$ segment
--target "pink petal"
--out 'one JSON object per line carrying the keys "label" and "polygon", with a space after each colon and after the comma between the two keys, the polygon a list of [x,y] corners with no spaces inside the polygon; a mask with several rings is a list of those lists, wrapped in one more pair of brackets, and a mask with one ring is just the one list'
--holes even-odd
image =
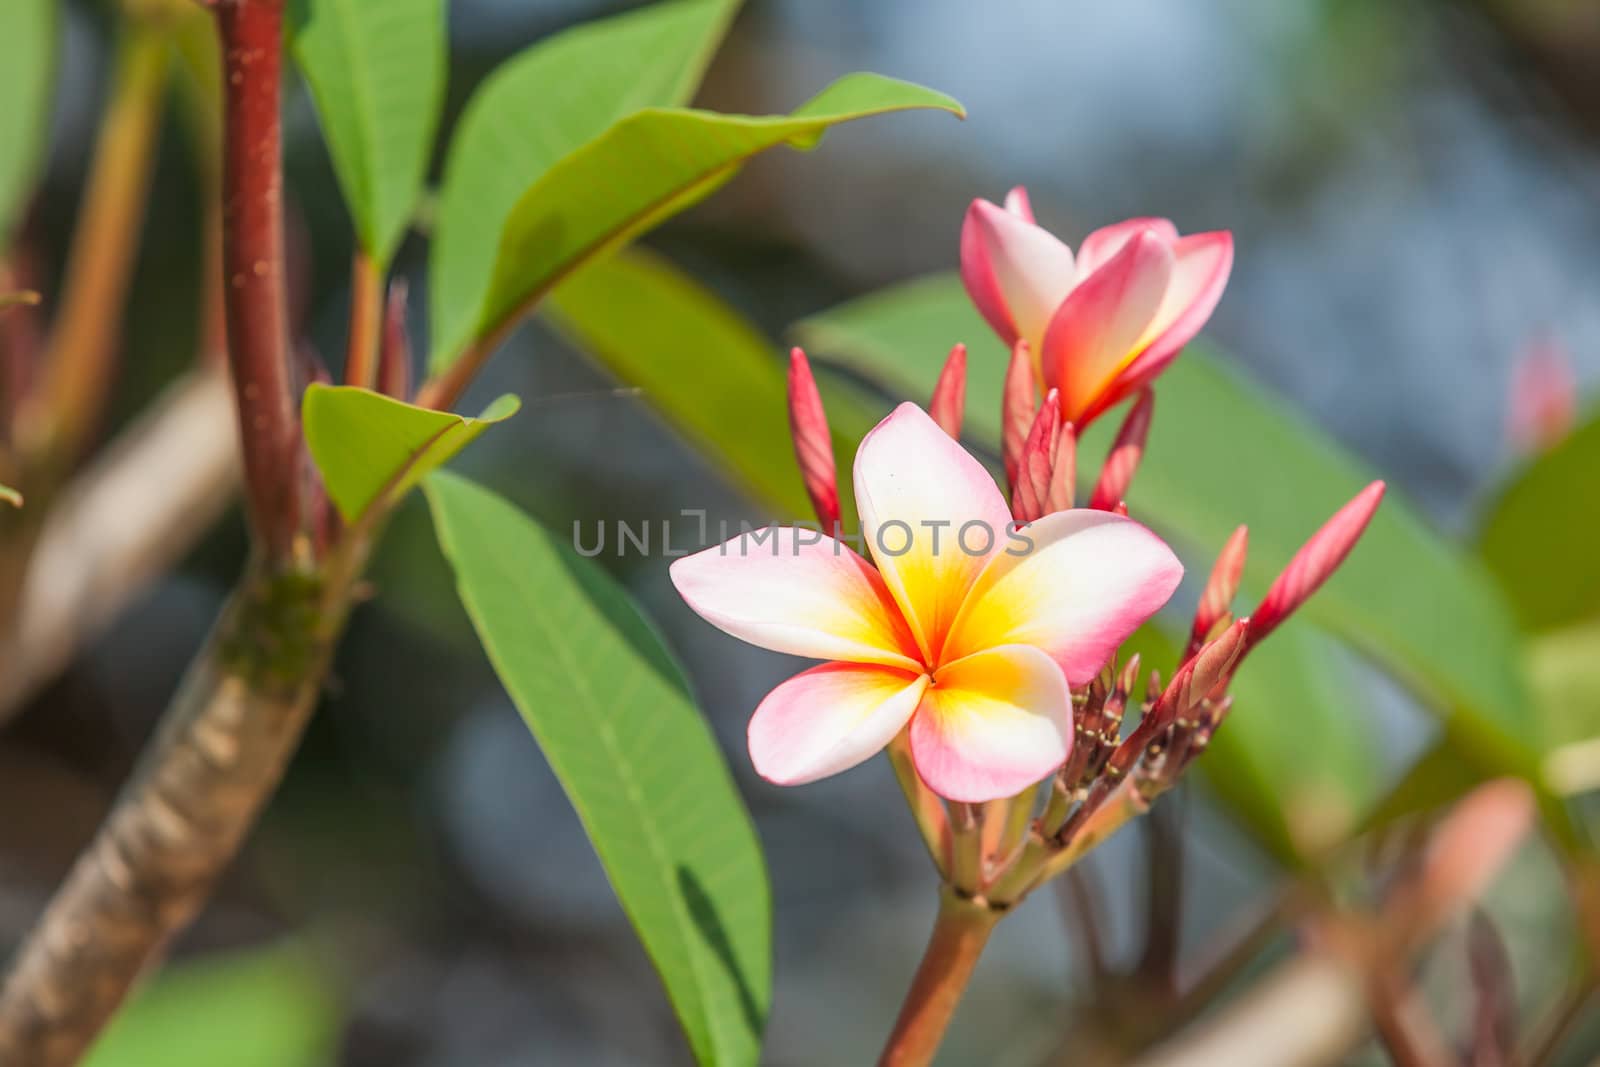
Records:
{"label": "pink petal", "polygon": [[936,793],[954,801],[979,802],[1011,796],[1052,774],[1069,756],[1073,737],[1071,698],[1066,681],[1053,661],[1037,649],[1019,645],[990,649],[941,667],[912,719],[909,736],[913,762],[923,781]]}
{"label": "pink petal", "polygon": [[879,573],[850,547],[808,529],[788,527],[768,527],[733,538],[721,545],[675,561],[669,569],[673,583],[690,607],[721,630],[759,647],[809,658],[880,664],[920,671],[917,648]]}
{"label": "pink petal", "polygon": [[1160,307],[1146,332],[1147,348],[1141,359],[1156,359],[1180,349],[1201,330],[1218,304],[1229,279],[1233,258],[1233,239],[1229,231],[1190,235],[1179,239],[1173,247],[1175,259],[1170,281]]}
{"label": "pink petal", "polygon": [[941,663],[1000,645],[1024,644],[1039,647],[1053,658],[1073,686],[1086,683],[1100,671],[1117,647],[1171,598],[1184,570],[1172,551],[1157,535],[1132,520],[1107,512],[1079,509],[1049,514],[1019,533],[1032,540],[1031,548],[1019,545],[994,557],[974,587],[941,653]]}
{"label": "pink petal", "polygon": [[1146,230],[1132,236],[1108,262],[1074,289],[1056,312],[1047,331],[1041,360],[1047,387],[1061,390],[1064,417],[1082,427],[1084,413],[1138,351],[1138,345],[1163,301],[1174,264],[1173,250],[1154,231]]}
{"label": "pink petal", "polygon": [[1031,202],[1025,187],[1019,185],[1009,191],[1004,202],[1005,209],[1012,214],[1029,223],[1035,223],[1036,219],[1031,207]]}
{"label": "pink petal", "polygon": [[836,774],[867,760],[891,742],[914,713],[930,680],[925,675],[885,668],[831,662],[806,671],[776,687],[759,705],[748,726],[748,744],[753,766],[762,777],[779,785],[803,784]]}
{"label": "pink petal", "polygon": [[1077,267],[1080,279],[1087,277],[1113,258],[1133,235],[1146,231],[1153,232],[1167,244],[1174,244],[1178,239],[1178,230],[1169,219],[1150,217],[1131,218],[1099,229],[1086,236],[1077,256]]}
{"label": "pink petal", "polygon": [[925,657],[938,648],[969,589],[989,558],[1006,545],[1010,513],[1003,496],[984,467],[914,404],[903,403],[864,438],[855,459],[854,484],[866,544]]}
{"label": "pink petal", "polygon": [[1050,317],[1077,281],[1071,250],[1047,231],[985,200],[974,200],[964,222],[961,241],[961,273],[968,292],[980,312],[1008,345],[1025,338],[1037,353]]}

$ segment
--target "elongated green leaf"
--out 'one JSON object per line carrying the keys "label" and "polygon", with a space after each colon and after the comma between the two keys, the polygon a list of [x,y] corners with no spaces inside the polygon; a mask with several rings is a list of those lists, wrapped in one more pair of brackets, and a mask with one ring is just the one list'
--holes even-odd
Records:
{"label": "elongated green leaf", "polygon": [[430,314],[434,360],[454,355],[453,347],[471,332],[493,272],[496,254],[507,217],[526,189],[556,163],[629,113],[648,107],[687,105],[739,4],[738,0],[673,0],[576,27],[542,41],[501,66],[475,94],[465,110],[450,148],[440,195],[430,271]]}
{"label": "elongated green leaf", "polygon": [[445,0],[292,0],[293,54],[311,90],[336,172],[361,245],[380,266],[387,264],[405,229],[420,194],[443,99],[447,54]]}
{"label": "elongated green leaf", "polygon": [[0,4],[0,248],[8,241],[35,181],[43,153],[47,117],[54,81],[59,0],[7,0]]}
{"label": "elongated green leaf", "polygon": [[[634,247],[585,266],[553,291],[544,309],[557,326],[622,380],[639,386],[648,400],[697,447],[726,467],[736,483],[785,520],[809,516],[810,507],[796,463],[788,429],[785,366],[772,343],[718,297],[654,253]],[[850,399],[830,392],[828,400],[837,456],[847,467],[858,441],[875,416]]]}
{"label": "elongated green leaf", "polygon": [[[688,110],[646,109],[619,121],[599,137],[566,157],[526,190],[507,219],[488,291],[478,311],[472,337],[491,336],[588,257],[626,242],[704,197],[735,174],[747,158],[783,143],[802,150],[814,147],[828,128],[844,122],[901,110],[929,108],[963,114],[956,102],[931,90],[875,75],[859,74],[842,78],[790,116],[750,117]],[[435,366],[448,365],[465,336],[435,352]]]}
{"label": "elongated green leaf", "polygon": [[1536,629],[1549,629],[1600,617],[1600,482],[1600,416],[1585,423],[1552,450],[1529,463],[1509,481],[1487,513],[1480,539],[1482,557],[1501,583],[1524,625]]}
{"label": "elongated green leaf", "polygon": [[[1307,605],[1304,614],[1356,645],[1402,679],[1420,688],[1442,714],[1458,716],[1457,735],[1487,767],[1533,773],[1537,745],[1520,658],[1520,638],[1506,605],[1484,571],[1428,527],[1404,501],[1391,493],[1344,569]],[[1219,547],[1236,523],[1249,523],[1252,546],[1245,584],[1259,593],[1311,532],[1370,477],[1326,438],[1290,415],[1282,403],[1239,379],[1202,345],[1195,343],[1159,382],[1154,433],[1129,502],[1135,513],[1190,546]],[[974,312],[954,276],[938,276],[900,286],[808,320],[797,329],[807,343],[897,391],[925,397],[953,340],[969,343],[969,434],[992,448],[998,440],[1000,393],[1006,354]],[[1086,478],[1103,455],[1113,420],[1102,420],[1080,451]]]}
{"label": "elongated green leaf", "polygon": [[314,384],[304,394],[302,417],[307,444],[332,501],[346,520],[354,523],[380,496],[396,500],[428,474],[451,459],[490,426],[515,414],[521,403],[512,395],[499,397],[476,419],[414,406],[365,389]]}
{"label": "elongated green leaf", "polygon": [[758,840],[715,741],[685,692],[681,673],[620,588],[588,561],[497,496],[460,478],[440,472],[424,483],[442,549],[455,571],[459,593],[494,668],[531,729],[586,827],[619,898],[658,970],[697,1058],[704,1064],[735,1065],[756,1063],[770,992],[770,895]]}
{"label": "elongated green leaf", "polygon": [[1557,792],[1568,795],[1600,789],[1600,622],[1590,622],[1558,631],[1544,632],[1530,642],[1530,669],[1538,699],[1544,733],[1552,748],[1545,759],[1546,777]]}
{"label": "elongated green leaf", "polygon": [[1311,626],[1293,622],[1255,650],[1233,684],[1234,709],[1218,731],[1201,765],[1214,789],[1250,822],[1255,832],[1285,860],[1312,860],[1352,835],[1380,797],[1378,748],[1370,719],[1356,703],[1360,694],[1340,665],[1341,651],[1332,639]]}
{"label": "elongated green leaf", "polygon": [[84,1061],[84,1067],[318,1067],[334,1061],[341,1011],[337,994],[331,989],[307,951],[297,947],[277,947],[171,967],[138,992],[132,1002],[116,1017]]}

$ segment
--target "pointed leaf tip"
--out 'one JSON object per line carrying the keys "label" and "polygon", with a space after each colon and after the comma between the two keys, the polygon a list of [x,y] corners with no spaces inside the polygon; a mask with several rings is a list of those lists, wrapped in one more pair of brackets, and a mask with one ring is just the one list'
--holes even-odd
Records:
{"label": "pointed leaf tip", "polygon": [[357,387],[314,384],[307,388],[301,410],[307,446],[333,502],[346,522],[356,523],[375,503],[399,499],[423,477],[450,460],[490,426],[514,415],[521,405],[517,397],[507,394],[493,401],[477,419],[424,408]]}

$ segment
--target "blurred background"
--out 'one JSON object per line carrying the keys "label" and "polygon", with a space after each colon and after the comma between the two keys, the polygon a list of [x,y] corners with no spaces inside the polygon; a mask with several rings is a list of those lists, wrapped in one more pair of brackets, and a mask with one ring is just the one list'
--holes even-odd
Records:
{"label": "blurred background", "polygon": [[[954,266],[965,205],[1026,183],[1040,221],[1074,244],[1093,227],[1132,215],[1169,215],[1182,230],[1233,229],[1238,262],[1207,338],[1413,498],[1437,526],[1461,534],[1517,455],[1506,430],[1513,370],[1535,350],[1562,352],[1583,386],[1600,367],[1600,5],[1583,0],[1050,0],[750,0],[710,70],[700,104],[729,112],[787,111],[837,75],[866,68],[924,83],[961,99],[969,119],[916,113],[841,128],[815,154],[769,153],[725,190],[647,240],[761,324],[777,351],[793,321],[895,281]],[[331,1062],[354,1065],[674,1064],[688,1059],[665,999],[564,796],[477,649],[415,500],[376,562],[377,600],[358,611],[324,706],[279,798],[183,954],[221,961],[295,935],[313,964],[251,973],[311,985],[285,994],[326,1021]],[[757,819],[775,891],[777,969],[767,1062],[850,1065],[874,1055],[921,950],[935,903],[934,878],[884,762],[802,790],[779,790],[753,777],[742,744],[747,713],[796,664],[740,645],[693,617],[672,594],[661,558],[609,559],[685,664]],[[246,548],[235,513],[0,735],[0,944],[20,936],[97,822],[219,606]],[[463,458],[462,466],[553,524],[667,517],[692,506],[732,520],[764,518],[648,409],[535,321],[519,332],[466,402],[519,392],[525,413]],[[1043,891],[1001,929],[952,1034],[945,1063],[1049,1063],[1078,1031],[1088,979],[1067,896]],[[175,111],[166,128],[126,334],[120,418],[142,407],[193,353],[200,239],[191,158]],[[61,264],[109,67],[106,11],[69,3],[48,176],[29,223],[48,270]],[[1183,946],[1194,953],[1267,906],[1279,873],[1192,782],[1165,803],[1187,832]],[[289,178],[304,266],[307,331],[331,354],[344,336],[349,227],[309,103],[296,88],[288,110]],[[484,75],[508,55],[562,26],[633,5],[582,0],[453,0],[448,124]],[[1559,986],[1570,927],[1551,858],[1531,847],[1496,902],[1523,1002],[1537,1007]],[[1138,949],[1147,877],[1139,830],[1126,831],[1093,857],[1086,881],[1113,966]],[[1384,775],[1421,750],[1432,727],[1398,693],[1371,684]],[[214,984],[182,1026],[227,1025]],[[421,295],[425,246],[413,237],[399,263]],[[1570,1062],[1600,1053],[1593,1024]]]}

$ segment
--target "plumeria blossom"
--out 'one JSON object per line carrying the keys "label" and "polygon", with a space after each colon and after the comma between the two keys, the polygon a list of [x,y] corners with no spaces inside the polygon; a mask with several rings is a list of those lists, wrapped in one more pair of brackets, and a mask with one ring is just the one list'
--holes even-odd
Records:
{"label": "plumeria blossom", "polygon": [[1003,207],[978,198],[968,210],[961,237],[961,272],[966,288],[980,312],[1009,346],[1025,342],[1033,356],[1035,377],[1042,387],[1060,391],[1063,419],[1081,427],[1149,383],[1201,329],[1219,301],[1228,279],[1233,259],[1232,233],[1223,231],[1181,236],[1171,221],[1159,218],[1135,218],[1097,230],[1086,238],[1077,253],[1035,222],[1026,193],[1020,186],[1009,194]]}
{"label": "plumeria blossom", "polygon": [[802,528],[767,527],[673,563],[672,580],[690,606],[719,629],[763,648],[828,661],[783,683],[761,702],[748,726],[751,758],[761,776],[784,785],[809,782],[857,766],[907,731],[912,762],[925,785],[950,801],[977,802],[1010,796],[1050,775],[1068,759],[1074,736],[1071,688],[1093,680],[1127,637],[1168,600],[1182,576],[1180,561],[1154,533],[1127,518],[1101,511],[1062,510],[1019,529],[1000,490],[982,466],[916,405],[904,403],[863,439],[854,463],[854,485],[866,542],[878,566],[839,541]]}

